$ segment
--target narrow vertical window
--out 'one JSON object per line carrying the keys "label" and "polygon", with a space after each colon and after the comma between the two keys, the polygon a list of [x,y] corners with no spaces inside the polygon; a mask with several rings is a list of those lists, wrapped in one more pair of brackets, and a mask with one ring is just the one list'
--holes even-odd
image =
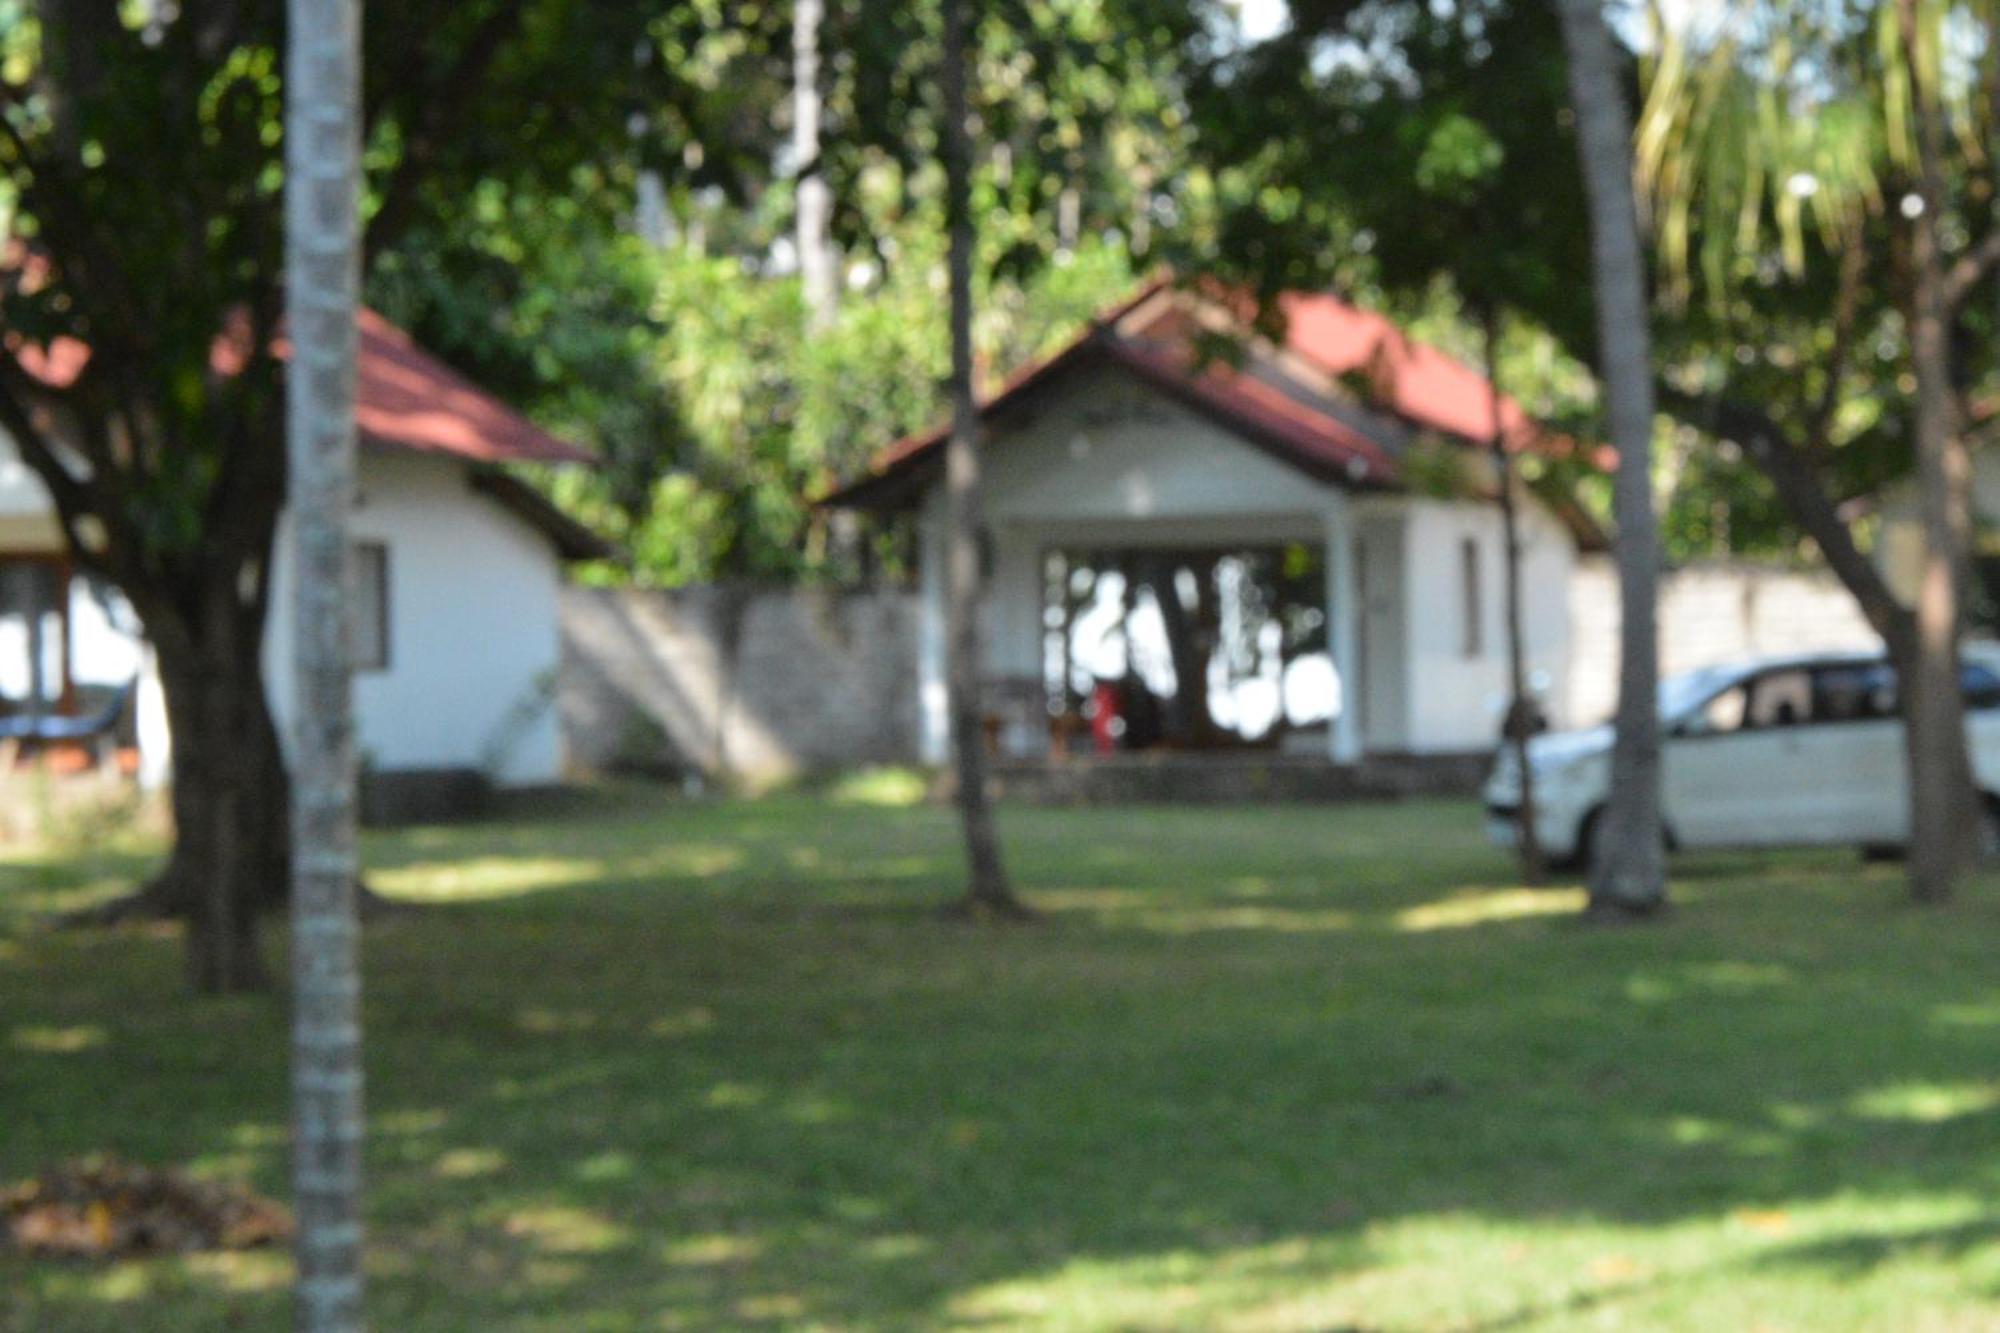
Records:
{"label": "narrow vertical window", "polygon": [[351,605],[354,622],[352,632],[353,668],[357,671],[385,672],[390,666],[390,599],[388,547],[382,542],[356,542],[352,548],[351,575],[354,582],[354,593]]}
{"label": "narrow vertical window", "polygon": [[1480,658],[1484,653],[1483,631],[1484,619],[1483,612],[1480,549],[1476,538],[1463,538],[1460,545],[1462,597],[1462,654],[1467,660]]}

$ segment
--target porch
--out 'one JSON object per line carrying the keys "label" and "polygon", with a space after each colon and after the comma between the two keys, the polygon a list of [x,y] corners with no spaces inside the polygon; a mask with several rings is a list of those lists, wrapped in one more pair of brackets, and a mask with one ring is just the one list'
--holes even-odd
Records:
{"label": "porch", "polygon": [[42,550],[0,550],[0,770],[10,769],[27,757],[37,759],[45,769],[60,773],[90,768],[136,771],[135,726],[131,704],[144,663],[137,624],[122,600],[75,571],[65,555]]}
{"label": "porch", "polygon": [[[1379,596],[1371,616],[1366,579],[1372,573],[1384,592],[1396,572],[1400,527],[1390,518],[1365,524],[1341,501],[1318,513],[1207,519],[1051,521],[1010,516],[995,523],[991,541],[985,701],[989,742],[997,761],[1077,766],[1103,760],[1175,757],[1178,769],[1202,761],[1308,760],[1308,766],[1346,765],[1394,741],[1386,724],[1397,715],[1400,674],[1392,657],[1367,670],[1372,638],[1392,654],[1401,636],[1399,597]],[[926,674],[942,685],[941,654]]]}

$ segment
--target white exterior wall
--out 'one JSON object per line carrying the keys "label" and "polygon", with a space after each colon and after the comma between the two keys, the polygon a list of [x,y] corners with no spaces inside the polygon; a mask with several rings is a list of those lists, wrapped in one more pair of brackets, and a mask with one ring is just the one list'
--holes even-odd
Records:
{"label": "white exterior wall", "polygon": [[[1414,499],[1405,501],[1404,556],[1408,643],[1409,750],[1438,752],[1487,748],[1496,743],[1510,689],[1505,620],[1505,558],[1502,519],[1496,504]],[[1569,638],[1567,590],[1576,561],[1575,544],[1565,529],[1538,505],[1521,509],[1523,624],[1528,674],[1560,726],[1567,685]],[[1478,656],[1465,656],[1461,542],[1477,542],[1482,622]]]}
{"label": "white exterior wall", "polygon": [[[468,489],[464,466],[451,460],[364,451],[352,539],[384,543],[388,549],[389,668],[355,676],[357,746],[366,763],[378,769],[476,767],[504,785],[552,782],[561,776],[562,758],[554,694],[560,651],[557,598],[561,567],[546,538],[489,499]],[[286,733],[293,700],[289,533],[281,523],[265,652],[272,707]]]}
{"label": "white exterior wall", "polygon": [[1406,507],[1403,499],[1371,498],[1355,503],[1355,572],[1361,600],[1358,622],[1358,720],[1365,752],[1404,752],[1411,748],[1412,707],[1407,670],[1410,631],[1406,589]]}
{"label": "white exterior wall", "polygon": [[20,459],[11,438],[0,432],[0,551],[22,553],[60,551],[63,546],[63,537],[46,491],[39,480]]}

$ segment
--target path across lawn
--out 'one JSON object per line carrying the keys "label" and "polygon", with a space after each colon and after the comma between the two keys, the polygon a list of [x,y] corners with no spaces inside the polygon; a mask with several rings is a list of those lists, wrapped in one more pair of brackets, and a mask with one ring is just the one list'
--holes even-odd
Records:
{"label": "path across lawn", "polygon": [[[368,847],[377,888],[435,905],[375,928],[367,945],[374,1327],[385,1330],[939,1329],[1936,1331],[2000,1329],[2000,885],[1989,879],[1943,913],[1902,907],[1895,870],[1842,854],[1709,858],[1679,864],[1673,917],[1640,930],[1580,929],[1574,889],[1526,890],[1479,840],[1476,810],[1456,804],[1231,810],[1006,811],[1003,825],[1022,886],[1048,919],[1028,928],[953,925],[931,911],[958,883],[949,814],[802,798],[698,805],[626,790],[497,824],[379,836]],[[103,1149],[283,1189],[286,1115],[282,1005],[181,999],[176,941],[156,931],[51,935],[33,913],[107,890],[139,862],[105,853],[0,861],[0,1183],[54,1160]],[[88,1268],[0,1258],[0,1331],[156,1333],[284,1327],[282,1254]]]}

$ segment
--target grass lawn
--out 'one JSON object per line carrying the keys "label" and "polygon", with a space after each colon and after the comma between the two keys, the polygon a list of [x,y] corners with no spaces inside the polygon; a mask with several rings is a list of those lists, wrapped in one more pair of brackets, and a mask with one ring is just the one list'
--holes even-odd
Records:
{"label": "grass lawn", "polygon": [[[2000,1330],[2000,885],[1990,879],[1942,913],[1901,907],[1896,871],[1837,854],[1681,862],[1673,917],[1647,928],[1603,932],[1573,924],[1574,890],[1520,890],[1464,805],[1005,813],[1018,877],[1049,919],[1027,929],[952,925],[929,910],[958,882],[950,815],[801,798],[701,805],[623,791],[504,823],[373,837],[367,851],[380,889],[437,905],[377,927],[368,944],[373,1322],[379,1330],[1049,1329],[1352,1330]],[[134,859],[105,852],[0,862],[0,1181],[98,1149],[285,1189],[285,1039],[277,1001],[181,999],[176,941],[156,931],[48,934],[34,916],[132,874]],[[0,1259],[0,1330],[159,1332],[284,1326],[285,1256],[259,1254],[95,1268]]]}

